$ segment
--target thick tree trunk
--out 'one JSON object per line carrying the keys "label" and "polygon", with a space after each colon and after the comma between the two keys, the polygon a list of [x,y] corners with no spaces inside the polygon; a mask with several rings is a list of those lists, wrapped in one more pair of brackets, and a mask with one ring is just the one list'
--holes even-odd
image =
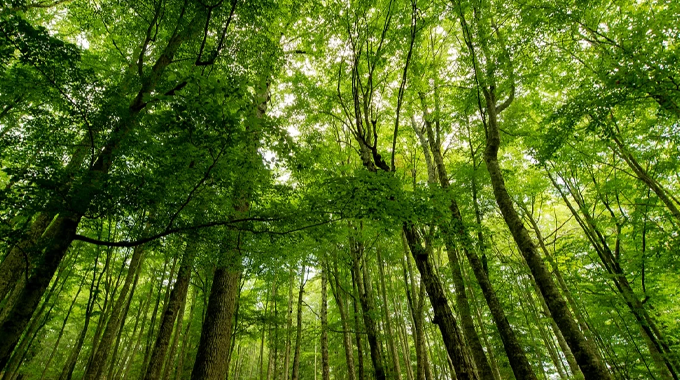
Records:
{"label": "thick tree trunk", "polygon": [[[13,291],[15,287],[20,285],[19,281],[21,277],[28,278],[35,262],[40,257],[40,251],[38,245],[38,241],[48,227],[54,216],[53,214],[43,212],[37,215],[35,220],[31,225],[25,237],[13,246],[0,264],[0,302],[4,299]],[[0,311],[7,306],[4,304]],[[17,292],[21,292],[21,287]]]}
{"label": "thick tree trunk", "polygon": [[500,144],[500,135],[497,122],[495,94],[493,90],[484,92],[488,115],[488,134],[484,157],[490,177],[496,201],[507,225],[520,251],[524,257],[541,292],[557,324],[570,347],[586,379],[611,379],[610,375],[593,346],[585,339],[559,290],[546,267],[514,206],[511,198],[506,188],[502,172],[498,160],[498,152]]}
{"label": "thick tree trunk", "polygon": [[52,224],[46,233],[47,244],[42,258],[33,271],[19,297],[22,302],[16,303],[9,313],[7,318],[0,326],[0,368],[4,368],[10,356],[31,318],[42,297],[76,233],[76,229],[80,220],[79,216],[74,218],[60,217]]}
{"label": "thick tree trunk", "polygon": [[453,362],[456,371],[456,375],[459,380],[477,380],[479,377],[473,365],[465,354],[465,348],[457,322],[449,305],[442,285],[429,259],[429,255],[425,251],[420,242],[420,238],[412,225],[404,224],[403,229],[405,236],[426,290],[434,312],[434,318],[433,322],[438,326],[445,344],[447,351]]}
{"label": "thick tree trunk", "polygon": [[201,337],[191,378],[193,380],[222,380],[226,378],[228,369],[226,360],[231,346],[232,325],[237,298],[240,274],[239,258],[237,253],[232,250],[233,262],[220,265],[215,271],[206,314],[201,333]]}

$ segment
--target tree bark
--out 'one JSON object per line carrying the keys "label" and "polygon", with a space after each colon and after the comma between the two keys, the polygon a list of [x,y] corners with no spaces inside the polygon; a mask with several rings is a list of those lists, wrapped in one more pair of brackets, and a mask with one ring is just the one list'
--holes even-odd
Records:
{"label": "tree bark", "polygon": [[[537,380],[533,370],[527,359],[523,349],[507,320],[505,313],[488,278],[488,270],[485,265],[473,251],[474,247],[465,227],[459,207],[455,198],[452,195],[449,207],[451,214],[452,226],[440,222],[440,227],[445,236],[444,240],[452,268],[454,283],[456,290],[457,303],[465,336],[482,379],[493,380],[493,374],[475,329],[460,268],[460,261],[456,253],[455,242],[451,239],[455,236],[470,264],[483,293],[500,334],[515,377],[519,379]],[[450,190],[450,183],[440,146],[437,141],[425,100],[425,95],[422,91],[419,95],[423,111],[425,128],[437,172],[437,176],[442,189]]]}
{"label": "tree bark", "polygon": [[328,280],[327,267],[325,263],[322,263],[321,274],[321,308],[320,312],[321,326],[321,343],[322,365],[322,380],[330,380],[330,372],[328,346],[328,331],[327,308],[327,284]]}
{"label": "tree bark", "polygon": [[121,322],[124,306],[128,301],[128,294],[143,260],[144,252],[144,247],[140,245],[134,249],[124,284],[113,307],[107,324],[100,342],[97,346],[98,348],[94,356],[93,360],[97,365],[90,366],[84,376],[84,379],[93,380],[101,377],[108,361],[110,349],[120,329]]}
{"label": "tree bark", "polygon": [[333,264],[333,272],[334,281],[331,282],[331,289],[340,315],[343,338],[343,344],[347,368],[347,378],[350,380],[356,380],[355,365],[354,361],[353,348],[348,320],[347,305],[345,299],[342,294],[342,289],[340,284],[337,261],[337,257],[334,257]]}
{"label": "tree bark", "polygon": [[292,265],[289,270],[290,281],[289,285],[288,300],[287,319],[286,338],[285,354],[284,363],[284,372],[283,370],[284,378],[287,380],[290,373],[290,362],[291,340],[293,312],[293,295],[294,273]]}
{"label": "tree bark", "polygon": [[385,272],[383,267],[384,263],[381,256],[379,248],[377,252],[378,268],[379,266],[380,283],[382,299],[384,307],[385,325],[387,332],[387,342],[391,354],[393,367],[393,377],[398,380],[401,380],[401,371],[400,360],[396,345],[392,327],[385,282]]}
{"label": "tree bark", "polygon": [[[144,380],[157,380],[161,378],[164,364],[172,335],[175,322],[178,318],[179,311],[184,303],[186,299],[196,247],[196,242],[193,240],[188,242],[180,266],[175,283],[165,308],[149,363],[144,376]],[[190,237],[190,239],[195,239],[195,237]]]}
{"label": "tree bark", "polygon": [[420,243],[420,239],[413,225],[405,223],[403,227],[404,234],[421,277],[434,311],[434,318],[433,322],[438,326],[445,344],[447,351],[453,362],[456,371],[456,375],[459,380],[478,380],[479,377],[473,365],[465,353],[464,345],[457,322],[448,304],[443,287],[429,259],[429,256]]}
{"label": "tree bark", "polygon": [[484,157],[491,180],[495,198],[501,212],[520,251],[524,257],[541,292],[557,324],[570,347],[586,379],[591,380],[611,379],[609,372],[601,361],[594,347],[584,337],[573,317],[564,299],[560,293],[537,250],[514,206],[511,198],[506,188],[503,176],[498,160],[498,154],[500,143],[500,136],[497,121],[495,93],[493,89],[484,91],[488,116],[488,133]]}
{"label": "tree bark", "polygon": [[386,376],[383,364],[382,354],[380,350],[381,344],[378,339],[378,333],[375,319],[375,313],[373,303],[372,294],[370,290],[370,279],[364,258],[364,250],[363,243],[354,239],[350,239],[350,246],[352,251],[353,261],[353,278],[356,283],[363,316],[364,325],[370,349],[370,353],[376,379],[379,380],[385,380]]}
{"label": "tree bark", "polygon": [[305,271],[306,269],[304,264],[301,269],[300,278],[300,283],[299,287],[297,304],[296,333],[296,337],[293,364],[291,380],[299,380],[300,353],[302,337],[302,303],[303,299],[304,287],[306,283],[305,277],[306,275]]}
{"label": "tree bark", "polygon": [[191,378],[193,380],[222,380],[226,378],[228,370],[226,359],[230,348],[233,318],[236,304],[239,285],[240,271],[240,258],[236,251],[231,251],[232,257],[231,263],[226,263],[218,266],[215,272],[209,299],[208,307],[202,329],[201,337]]}

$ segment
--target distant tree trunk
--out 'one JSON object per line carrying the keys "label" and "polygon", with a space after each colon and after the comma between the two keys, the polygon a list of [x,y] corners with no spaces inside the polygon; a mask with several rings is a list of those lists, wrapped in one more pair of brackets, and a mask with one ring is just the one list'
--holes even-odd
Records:
{"label": "distant tree trunk", "polygon": [[[267,325],[268,317],[267,313],[270,299],[270,293],[268,287],[266,298],[263,317],[263,322],[262,326],[260,342],[259,363],[259,379],[264,380],[264,348],[267,329]],[[276,288],[276,280],[274,280],[272,287],[273,287],[272,291],[275,298]]]}
{"label": "distant tree trunk", "polygon": [[182,342],[181,349],[178,356],[178,362],[176,368],[175,380],[181,380],[184,369],[184,365],[186,358],[186,350],[191,340],[191,327],[194,317],[194,311],[196,303],[197,295],[197,291],[194,287],[194,294],[192,298],[191,306],[189,312],[188,322],[185,330],[182,337]]}
{"label": "distant tree trunk", "polygon": [[617,242],[612,252],[604,234],[597,225],[595,219],[586,206],[584,200],[577,195],[570,185],[566,184],[584,217],[580,216],[552,177],[550,176],[553,184],[560,193],[563,199],[583,230],[591,244],[597,253],[604,268],[610,276],[620,294],[641,328],[650,353],[653,358],[659,374],[665,378],[672,378],[677,380],[679,377],[676,368],[680,368],[675,355],[665,337],[659,329],[632,288],[619,263],[620,235],[620,225],[616,236]]}
{"label": "distant tree trunk", "polygon": [[[589,332],[589,329],[578,309],[573,298],[562,277],[558,266],[548,250],[538,225],[532,214],[525,209],[522,204],[518,203],[524,214],[535,232],[538,243],[551,266],[554,275],[562,292],[570,306],[578,322],[581,329],[585,333]],[[560,347],[564,354],[573,376],[577,379],[584,379],[583,375],[575,358],[553,318],[550,316],[552,328],[558,341]],[[550,315],[550,311],[535,282],[531,282],[534,288],[541,304],[543,310],[546,315]]]}
{"label": "distant tree trunk", "polygon": [[[168,286],[164,294],[163,290],[164,286],[164,282],[167,266],[169,262],[169,258],[166,258],[159,282],[159,289],[157,293],[156,300],[152,314],[149,327],[146,338],[145,349],[142,364],[141,374],[146,374],[152,351],[152,343],[156,336],[155,331],[156,321],[162,295],[165,295],[163,306],[163,310],[167,305],[167,300],[171,292],[171,288]],[[178,261],[176,256],[172,259],[173,263],[167,278],[168,282],[173,278],[177,261]]]}
{"label": "distant tree trunk", "polygon": [[[482,290],[494,320],[498,328],[515,377],[530,380],[535,380],[536,377],[525,355],[523,350],[506,318],[505,313],[488,278],[487,267],[473,251],[474,247],[466,229],[457,201],[452,196],[449,207],[451,214],[451,225],[440,223],[452,269],[454,284],[457,290],[456,295],[457,303],[465,336],[482,379],[493,380],[493,374],[475,329],[460,268],[460,263],[453,238],[456,238],[471,266],[474,274]],[[441,148],[436,136],[427,107],[424,92],[419,94],[423,111],[425,130],[436,168],[438,178],[442,189],[447,190],[451,187]],[[481,245],[484,240],[479,236]]]}
{"label": "distant tree trunk", "polygon": [[290,279],[288,297],[287,322],[285,351],[283,379],[287,380],[290,373],[289,368],[290,363],[291,339],[292,328],[293,308],[293,293],[294,275],[293,266],[291,265],[289,272]]}
{"label": "distant tree trunk", "polygon": [[380,349],[381,344],[378,338],[378,333],[376,324],[373,297],[370,286],[370,280],[364,256],[364,248],[363,243],[354,239],[350,239],[350,249],[352,250],[353,262],[353,278],[356,283],[360,302],[362,309],[362,314],[368,342],[370,349],[370,353],[376,380],[385,380],[386,376],[383,364],[382,354]]}
{"label": "distant tree trunk", "polygon": [[358,302],[358,292],[356,286],[356,282],[352,281],[353,286],[352,301],[354,315],[355,333],[355,341],[357,349],[358,379],[363,380],[365,379],[364,359],[362,339],[361,335],[363,331],[362,325],[360,321]]}
{"label": "distant tree trunk", "polygon": [[330,380],[329,354],[328,349],[328,331],[327,308],[327,287],[328,277],[326,264],[322,262],[321,273],[321,306],[320,310],[321,328],[321,343],[322,365],[322,380]]}
{"label": "distant tree trunk", "polygon": [[[152,301],[152,297],[154,293],[155,277],[151,282],[149,291],[147,295],[144,308],[141,312],[142,320],[141,326],[135,342],[132,346],[132,350],[128,357],[130,357],[122,370],[122,376],[118,378],[127,379],[133,364],[134,359],[136,355],[141,349],[145,330],[148,319],[147,317]],[[159,291],[156,293],[160,294],[160,290],[162,286],[162,277],[159,287]],[[141,357],[141,365],[144,366],[144,356]],[[141,371],[140,376],[143,374]]]}
{"label": "distant tree trunk", "polygon": [[[135,343],[138,339],[138,329],[140,320],[146,321],[146,314],[144,314],[148,308],[151,298],[151,294],[148,294],[146,297],[142,296],[139,301],[136,315],[133,317],[134,323],[132,331],[127,342],[126,343],[119,362],[110,369],[110,379],[122,379],[124,376],[126,366],[127,368],[128,361],[133,359],[132,355],[136,346]],[[128,312],[131,305],[131,302],[128,306]],[[153,278],[151,282],[153,285]]]}
{"label": "distant tree trunk", "polygon": [[382,298],[384,306],[385,324],[387,332],[387,342],[392,358],[394,379],[401,380],[401,369],[398,351],[395,344],[393,331],[392,329],[390,313],[388,305],[388,301],[385,283],[384,263],[380,254],[380,250],[378,248],[377,252],[378,268],[379,266],[380,283]]}
{"label": "distant tree trunk", "polygon": [[162,370],[170,343],[175,322],[178,318],[179,311],[184,303],[186,299],[196,247],[196,242],[193,240],[188,242],[182,260],[175,283],[171,292],[162,317],[152,353],[144,378],[146,380],[158,380],[162,375]]}
{"label": "distant tree trunk", "polygon": [[350,329],[348,319],[348,313],[345,298],[342,294],[342,289],[340,284],[337,261],[337,257],[333,257],[333,269],[332,273],[334,279],[331,283],[331,289],[340,315],[343,338],[343,345],[345,352],[345,356],[347,368],[347,378],[350,380],[356,380],[354,357],[352,345]]}
{"label": "distant tree trunk", "polygon": [[96,300],[99,290],[99,283],[96,279],[97,269],[97,265],[99,261],[99,252],[98,250],[96,255],[89,292],[88,301],[85,312],[85,318],[83,326],[80,333],[66,362],[59,377],[59,380],[70,380],[76,365],[78,357],[82,349],[89,325]]}
{"label": "distant tree trunk", "polygon": [[449,306],[444,290],[440,280],[435,272],[428,255],[422,245],[420,237],[412,224],[404,223],[403,230],[409,247],[431,302],[434,312],[434,318],[433,323],[437,324],[441,333],[448,353],[451,357],[456,371],[456,375],[459,380],[475,380],[479,379],[478,375],[473,365],[469,360],[465,353],[465,348],[459,328],[452,311]]}
{"label": "distant tree trunk", "polygon": [[[405,256],[402,262],[403,274],[404,281],[409,309],[413,325],[414,344],[416,352],[416,380],[431,380],[432,376],[425,346],[424,325],[424,314],[425,288],[422,282],[416,288],[415,278],[409,257]],[[402,241],[404,245],[404,250],[407,255],[409,254],[409,249],[404,235],[402,235]]]}
{"label": "distant tree trunk", "polygon": [[187,299],[187,296],[185,296],[181,304],[178,314],[173,338],[173,342],[170,347],[170,350],[167,356],[166,363],[164,367],[162,379],[165,380],[169,380],[173,370],[175,367],[175,356],[176,352],[179,342],[180,337],[182,334],[182,328],[183,322]]}
{"label": "distant tree trunk", "polygon": [[[654,178],[639,164],[637,160],[625,145],[620,137],[616,133],[612,133],[610,138],[615,142],[617,149],[612,148],[626,163],[631,170],[635,173],[639,180],[649,187],[666,206],[673,216],[680,222],[680,210],[675,202],[678,202],[677,198],[674,198],[672,193],[663,188],[663,186]],[[677,105],[675,110],[678,110]]]}
{"label": "distant tree trunk", "polygon": [[98,343],[96,351],[93,358],[94,365],[90,366],[84,376],[84,380],[92,380],[99,379],[107,365],[109,358],[109,353],[114,341],[120,329],[122,317],[125,306],[128,302],[128,294],[143,260],[144,248],[141,244],[134,249],[124,284],[113,307],[107,324],[100,342]]}
{"label": "distant tree trunk", "polygon": [[[124,365],[118,365],[118,355],[120,344],[123,339],[123,333],[128,314],[134,297],[140,274],[141,270],[137,270],[126,305],[120,317],[120,326],[113,352],[109,367],[109,374],[108,379],[113,379],[117,378],[116,373],[120,371],[116,370]],[[130,339],[134,339],[134,335],[138,322],[136,319],[132,335],[131,334]],[[125,356],[121,359],[124,363]]]}
{"label": "distant tree trunk", "polygon": [[46,373],[49,367],[56,352],[64,332],[65,328],[75,304],[85,282],[86,277],[84,274],[77,291],[68,309],[65,317],[61,327],[56,341],[52,350],[51,351],[47,361],[44,365],[44,367],[40,377],[40,380],[44,379]]}
{"label": "distant tree trunk", "polygon": [[[272,380],[272,376],[274,376],[274,380],[276,380],[276,374],[278,354],[278,328],[279,324],[278,315],[278,307],[277,296],[278,282],[276,282],[274,288],[273,296],[272,296],[274,312],[274,317],[273,319],[274,323],[271,323],[269,329],[269,353],[267,373],[267,380]],[[272,335],[272,327],[273,329],[273,338]]]}
{"label": "distant tree trunk", "polygon": [[304,289],[306,282],[305,278],[306,274],[305,272],[306,268],[304,264],[302,265],[300,276],[300,283],[298,295],[297,306],[297,316],[296,321],[297,325],[296,330],[296,337],[292,373],[291,380],[299,380],[300,353],[302,337],[302,305]]}
{"label": "distant tree trunk", "polygon": [[234,313],[236,305],[239,286],[240,270],[240,256],[235,250],[229,251],[231,257],[227,258],[227,262],[221,264],[216,268],[211,289],[208,307],[202,328],[200,341],[191,378],[193,380],[222,380],[226,378],[228,370],[227,359],[231,344],[232,329]]}
{"label": "distant tree trunk", "polygon": [[[396,316],[396,321],[397,332],[399,339],[399,344],[404,356],[406,371],[408,380],[414,380],[414,377],[411,358],[411,351],[409,346],[408,337],[406,330],[405,316],[402,309],[401,302],[397,300],[397,295],[394,286],[394,280],[388,271],[388,283],[392,302],[395,306]],[[406,282],[404,286],[409,286]],[[408,305],[409,309],[410,305]]]}

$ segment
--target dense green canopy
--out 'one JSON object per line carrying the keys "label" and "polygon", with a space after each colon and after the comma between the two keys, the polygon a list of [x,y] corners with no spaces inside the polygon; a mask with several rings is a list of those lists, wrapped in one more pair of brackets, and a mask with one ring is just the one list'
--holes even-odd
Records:
{"label": "dense green canopy", "polygon": [[244,379],[457,380],[544,379],[680,379],[680,35],[680,2],[653,1],[346,0],[299,1],[295,0],[0,0],[0,379]]}

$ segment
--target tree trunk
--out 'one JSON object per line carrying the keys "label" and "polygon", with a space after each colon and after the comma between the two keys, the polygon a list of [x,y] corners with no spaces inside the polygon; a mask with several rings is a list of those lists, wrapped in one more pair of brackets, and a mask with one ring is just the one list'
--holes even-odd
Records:
{"label": "tree trunk", "polygon": [[401,370],[399,356],[394,339],[395,338],[393,333],[386,289],[385,282],[384,263],[380,254],[379,248],[377,251],[377,257],[379,270],[381,291],[384,308],[385,322],[387,333],[387,342],[392,358],[394,379],[401,380]]}
{"label": "tree trunk", "polygon": [[413,225],[409,225],[405,223],[403,227],[403,231],[414,259],[434,311],[434,318],[433,323],[437,324],[442,335],[447,351],[453,362],[456,371],[456,375],[459,380],[475,380],[479,379],[478,375],[465,353],[464,345],[457,322],[448,304],[443,287],[429,259],[429,256],[421,244],[420,239]]}
{"label": "tree trunk", "polygon": [[[18,285],[21,278],[28,278],[33,268],[33,264],[40,257],[40,251],[38,247],[38,241],[48,227],[54,216],[53,214],[43,212],[37,215],[35,220],[31,225],[25,237],[12,247],[0,264],[0,301],[6,298],[14,289]],[[21,291],[20,287],[17,291],[17,294]]]}
{"label": "tree trunk", "polygon": [[64,332],[67,323],[74,306],[85,282],[86,276],[84,275],[80,283],[77,291],[68,309],[60,330],[56,341],[52,350],[51,351],[47,361],[44,365],[44,368],[40,376],[40,380],[44,379],[46,373],[49,367],[56,352]]}
{"label": "tree trunk", "polygon": [[284,379],[287,380],[290,373],[289,369],[290,363],[291,339],[292,328],[293,308],[293,295],[294,273],[292,265],[290,266],[289,273],[290,279],[288,297],[287,321],[286,338],[285,354],[284,363]]}
{"label": "tree trunk", "polygon": [[[175,283],[165,308],[149,363],[144,376],[144,380],[158,380],[162,375],[162,370],[166,357],[172,335],[175,322],[178,318],[179,311],[185,302],[188,290],[192,267],[196,248],[194,240],[188,242],[177,276]],[[195,239],[193,236],[189,239]]]}
{"label": "tree trunk", "polygon": [[320,310],[321,328],[321,343],[322,365],[322,380],[330,380],[329,354],[328,351],[328,332],[327,309],[327,287],[328,277],[326,264],[322,262],[321,275],[321,306]]}
{"label": "tree trunk", "polygon": [[357,349],[358,380],[364,380],[365,378],[364,361],[363,346],[361,334],[363,329],[361,324],[359,314],[358,299],[358,292],[356,286],[356,282],[352,281],[353,286],[352,301],[353,310],[354,314],[355,336],[355,341]]}
{"label": "tree trunk", "polygon": [[186,355],[186,349],[191,339],[191,327],[194,316],[194,311],[196,303],[197,293],[198,291],[194,287],[194,294],[192,298],[191,306],[189,312],[188,322],[185,330],[182,337],[182,343],[180,351],[178,357],[178,362],[176,368],[175,380],[181,380],[184,370],[184,366]]}
{"label": "tree trunk", "polygon": [[22,302],[16,303],[0,326],[0,368],[4,368],[10,356],[31,318],[51,280],[75,235],[76,229],[81,216],[71,217],[57,217],[57,219],[46,232],[46,247],[43,256],[31,274],[20,294],[19,298]]}
{"label": "tree trunk", "polygon": [[97,346],[98,348],[94,356],[93,360],[96,365],[90,366],[84,376],[84,379],[90,380],[99,379],[108,362],[110,349],[120,329],[123,310],[128,301],[128,294],[143,260],[144,252],[144,248],[140,245],[134,249],[124,284],[112,309],[111,314],[100,342]]}
{"label": "tree trunk", "polygon": [[91,281],[87,306],[86,307],[84,324],[71,352],[64,366],[60,375],[59,380],[70,380],[76,365],[78,357],[82,349],[89,325],[96,300],[99,290],[99,283],[96,279],[97,270],[97,266],[99,259],[99,252],[98,250],[93,268],[92,280]]}
{"label": "tree trunk", "polygon": [[[457,201],[452,196],[450,206],[452,225],[440,224],[452,268],[454,283],[457,289],[456,294],[458,310],[460,314],[464,332],[482,379],[493,380],[493,374],[475,329],[460,268],[460,261],[457,256],[452,238],[456,237],[473,270],[475,277],[479,283],[495,322],[498,328],[515,377],[519,379],[535,380],[536,377],[525,355],[523,350],[506,318],[505,313],[488,278],[488,270],[485,265],[473,251],[473,245],[463,221]],[[440,185],[445,191],[451,187],[440,146],[437,142],[425,101],[425,95],[421,91],[419,95],[423,110],[426,130],[429,144],[436,167]],[[479,243],[484,243],[481,235]]]}
{"label": "tree trunk", "polygon": [[306,283],[305,276],[305,266],[303,265],[301,269],[300,279],[300,283],[298,295],[297,308],[297,316],[296,321],[297,325],[296,330],[296,337],[292,373],[291,380],[299,380],[300,353],[302,336],[302,303],[303,299],[304,287]]}
{"label": "tree trunk", "polygon": [[215,271],[206,314],[201,333],[201,337],[191,378],[193,380],[222,380],[226,378],[228,370],[227,363],[227,358],[230,346],[232,331],[232,325],[237,298],[240,274],[240,256],[234,251],[230,251],[232,262],[219,265]]}
{"label": "tree trunk", "polygon": [[490,177],[496,201],[507,225],[520,251],[524,257],[541,292],[557,324],[570,347],[586,379],[610,380],[611,376],[601,361],[594,347],[583,336],[558,288],[553,280],[513,205],[512,199],[507,191],[501,169],[498,160],[498,152],[500,144],[500,135],[497,122],[495,93],[493,89],[484,91],[488,116],[488,133],[484,157]]}
{"label": "tree trunk", "polygon": [[375,318],[375,313],[373,303],[372,294],[370,290],[370,279],[364,257],[364,250],[363,243],[351,238],[350,243],[353,259],[353,278],[356,283],[363,316],[364,325],[370,349],[370,353],[376,379],[379,380],[385,380],[386,377],[383,365],[383,359],[380,350],[380,343],[378,339],[378,333]]}
{"label": "tree trunk", "polygon": [[347,378],[350,380],[356,380],[355,365],[350,331],[347,312],[347,305],[343,296],[339,278],[337,263],[337,257],[334,257],[333,264],[333,272],[334,281],[331,281],[331,289],[340,315],[343,338],[343,345],[345,352],[345,356],[347,368]]}

